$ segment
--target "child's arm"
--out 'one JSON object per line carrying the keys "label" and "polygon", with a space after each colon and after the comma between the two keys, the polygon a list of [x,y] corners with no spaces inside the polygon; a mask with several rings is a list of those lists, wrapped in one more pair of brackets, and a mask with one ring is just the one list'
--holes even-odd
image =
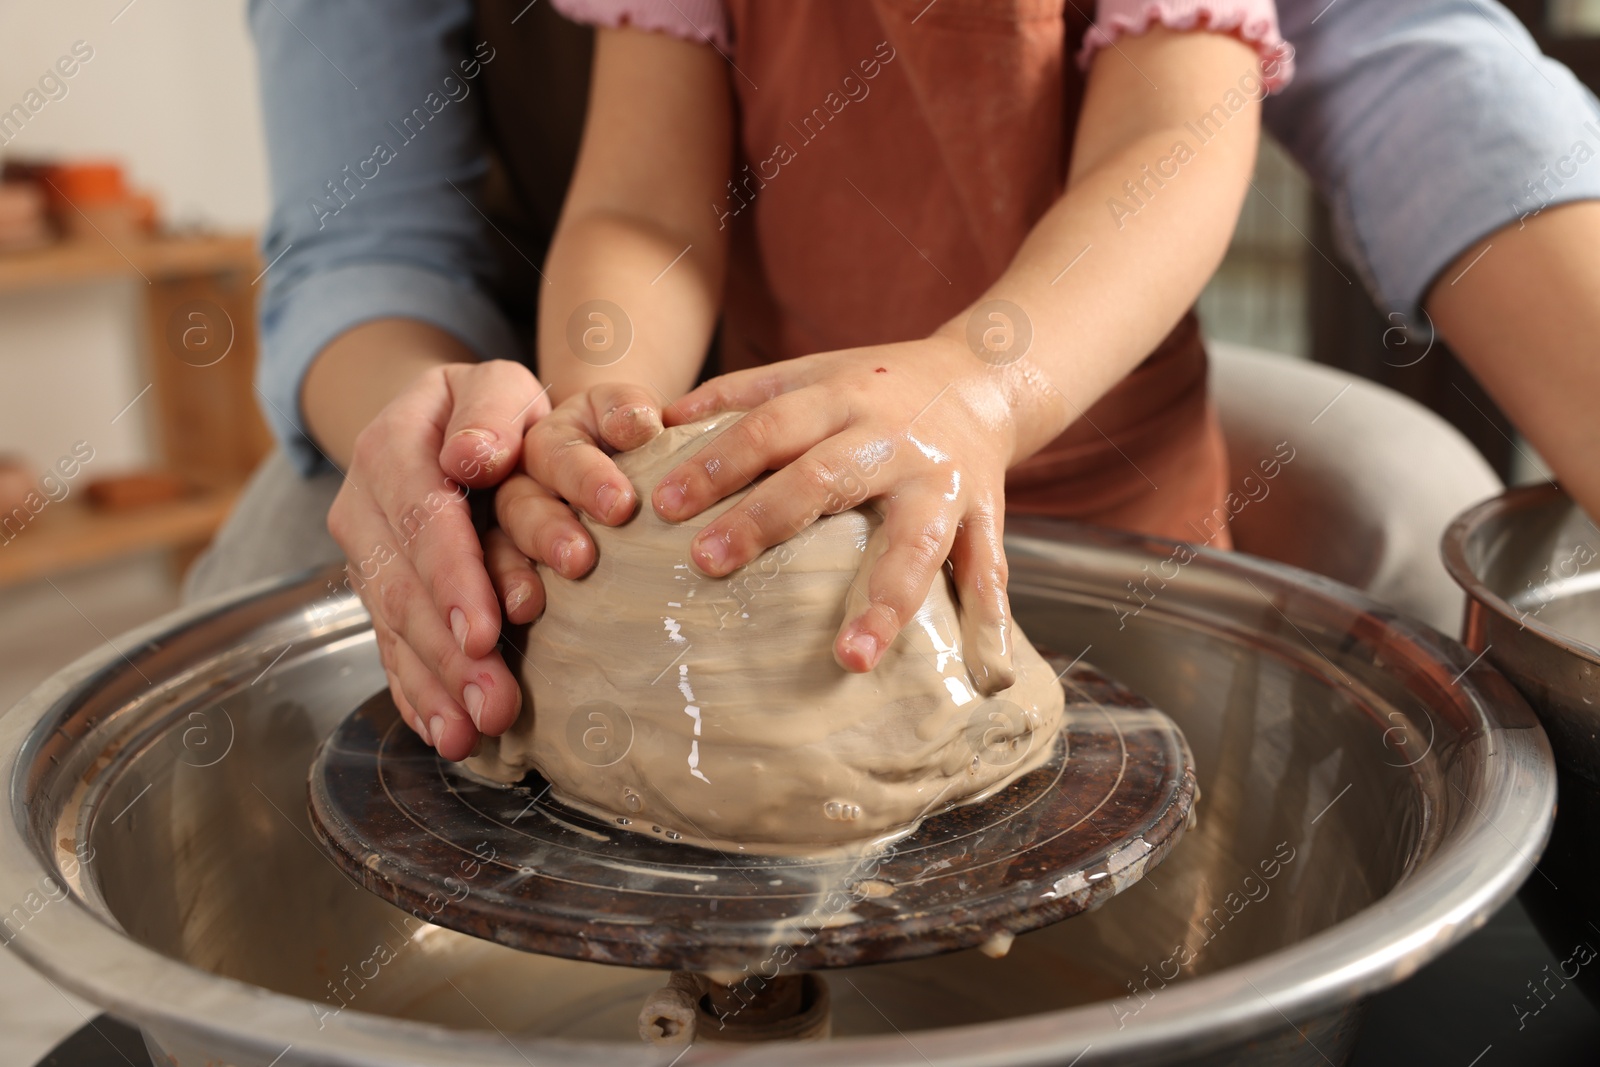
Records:
{"label": "child's arm", "polygon": [[524,554],[574,578],[593,566],[594,546],[564,501],[600,522],[615,525],[634,514],[638,495],[600,446],[622,449],[640,445],[661,429],[661,407],[694,385],[718,315],[726,253],[725,237],[711,208],[728,176],[731,154],[731,102],[724,63],[713,49],[653,32],[602,28],[597,31],[589,107],[579,158],[547,262],[539,316],[539,372],[557,406],[525,437],[524,464],[529,475],[510,478],[496,496],[500,522]]}
{"label": "child's arm", "polygon": [[[742,485],[741,471],[784,468],[696,536],[693,558],[709,574],[724,575],[843,503],[838,487],[863,482],[885,511],[882,551],[847,611],[834,650],[842,666],[868,671],[920,605],[948,557],[970,625],[966,639],[991,691],[1010,683],[1002,530],[1004,471],[1054,438],[1150,352],[1191,305],[1226,249],[1251,172],[1259,128],[1260,65],[1255,50],[1229,35],[1156,29],[1098,53],[1091,67],[1067,191],[1036,226],[1011,265],[978,302],[928,339],[818,355],[724,376],[697,389],[668,411],[669,421],[684,421],[732,407],[752,410],[717,441],[718,464],[704,451],[669,474],[655,489],[654,504],[665,519],[687,519]],[[974,312],[990,326],[985,304],[996,299],[1015,305],[1032,322],[1032,348],[1016,362],[980,358],[967,342]],[[1169,173],[1134,213],[1123,183],[1145,181],[1145,166]],[[1220,105],[1226,121],[1202,144],[1187,125]]]}

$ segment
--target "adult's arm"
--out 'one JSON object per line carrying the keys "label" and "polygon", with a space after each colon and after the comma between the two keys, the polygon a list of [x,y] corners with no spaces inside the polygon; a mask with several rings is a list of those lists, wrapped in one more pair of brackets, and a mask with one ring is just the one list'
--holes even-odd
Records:
{"label": "adult's arm", "polygon": [[1600,207],[1600,106],[1565,66],[1542,55],[1520,21],[1492,0],[1279,0],[1283,30],[1297,48],[1296,82],[1264,106],[1266,127],[1291,151],[1330,203],[1339,247],[1356,265],[1379,307],[1427,337],[1434,328],[1476,374],[1590,514],[1600,514],[1600,432],[1587,402],[1600,392]]}
{"label": "adult's arm", "polygon": [[503,602],[512,621],[528,621],[543,600],[536,576],[502,536],[479,543],[461,487],[493,485],[516,464],[525,427],[548,410],[538,383],[521,363],[510,330],[487,296],[485,221],[471,201],[488,167],[477,99],[483,66],[496,60],[492,46],[472,39],[469,0],[252,0],[248,14],[259,55],[274,204],[263,244],[267,262],[259,394],[280,441],[303,472],[332,461],[347,472],[328,525],[347,557],[349,580],[370,611],[395,701],[411,726],[451,758],[467,754],[482,730],[495,733],[510,724],[520,703],[517,684],[496,651]]}
{"label": "adult's arm", "polygon": [[[257,50],[273,201],[262,250],[269,267],[261,313],[262,357],[257,381],[269,421],[288,455],[306,473],[328,460],[346,464],[355,434],[324,410],[329,403],[375,411],[409,382],[404,372],[329,378],[341,390],[323,390],[307,373],[335,340],[363,324],[388,319],[427,324],[435,329],[386,335],[381,345],[418,364],[519,357],[509,326],[484,291],[490,279],[484,220],[470,201],[489,168],[476,93],[484,61],[493,62],[493,49],[470,38],[470,0],[350,0],[332,5],[309,0],[251,0],[248,15]],[[333,358],[373,359],[359,338],[332,353]]]}
{"label": "adult's arm", "polygon": [[1600,395],[1600,200],[1563,204],[1506,226],[1464,251],[1431,288],[1425,304],[1440,332],[1549,465],[1571,495],[1591,517],[1600,516],[1600,422],[1594,418],[1594,398]]}

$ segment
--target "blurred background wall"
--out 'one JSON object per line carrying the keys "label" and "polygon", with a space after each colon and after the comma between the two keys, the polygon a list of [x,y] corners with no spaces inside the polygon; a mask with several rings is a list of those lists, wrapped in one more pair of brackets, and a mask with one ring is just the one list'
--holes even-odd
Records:
{"label": "blurred background wall", "polygon": [[[254,57],[245,28],[243,0],[15,0],[0,5],[0,109],[11,109],[80,40],[94,52],[65,83],[67,95],[49,101],[18,130],[6,132],[0,154],[6,162],[44,158],[109,159],[122,163],[132,184],[155,195],[169,228],[179,231],[257,232],[266,214],[267,190]],[[0,291],[0,454],[17,454],[44,470],[82,440],[95,449],[94,474],[148,467],[160,459],[159,410],[146,397],[124,410],[148,382],[145,282],[132,272]],[[167,552],[147,551],[0,587],[0,709],[74,658],[177,604],[174,567]],[[0,952],[0,1062],[31,1064],[94,1011],[67,998]],[[23,533],[55,535],[43,527]]]}
{"label": "blurred background wall", "polygon": [[[173,228],[257,231],[265,216],[268,198],[254,59],[244,23],[243,0],[76,0],[70,3],[9,2],[0,6],[0,109],[12,107],[80,40],[93,49],[93,56],[68,80],[66,97],[49,101],[0,151],[6,160],[43,157],[114,158],[124,165],[132,182],[153,192]],[[96,450],[97,472],[147,464],[152,458],[153,410],[140,402],[112,424],[111,420],[143,387],[138,346],[143,335],[136,277],[0,295],[0,452],[21,453],[43,467],[69,451],[74,441],[89,440]]]}

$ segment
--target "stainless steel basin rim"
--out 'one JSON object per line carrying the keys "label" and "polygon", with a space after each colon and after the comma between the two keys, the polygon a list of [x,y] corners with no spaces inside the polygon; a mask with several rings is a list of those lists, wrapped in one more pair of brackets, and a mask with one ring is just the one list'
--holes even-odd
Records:
{"label": "stainless steel basin rim", "polygon": [[[1214,625],[1226,626],[1228,596],[1363,610],[1386,623],[1407,669],[1441,675],[1440,686],[1457,672],[1460,706],[1501,739],[1497,751],[1473,768],[1482,788],[1461,814],[1462,829],[1373,906],[1285,950],[1169,986],[1140,1013],[1137,1025],[1118,1030],[1104,1002],[976,1026],[915,1031],[915,1046],[895,1036],[837,1039],[826,1045],[827,1062],[846,1064],[1041,1064],[1067,1062],[1090,1046],[1083,1064],[1180,1048],[1198,1051],[1197,1032],[1214,1045],[1270,1030],[1386,987],[1444,951],[1513,894],[1530,871],[1549,830],[1556,782],[1547,741],[1527,707],[1501,676],[1448,638],[1390,613],[1346,588],[1287,567],[1203,550],[1191,565],[1219,590]],[[524,1042],[519,1050],[501,1036],[348,1011],[319,1020],[302,999],[222,977],[164,956],[121,933],[90,885],[79,880],[66,898],[43,907],[20,931],[3,930],[13,949],[60,987],[151,1029],[200,1032],[239,1063],[265,1063],[292,1047],[291,1063],[443,1065],[461,1063],[661,1063],[660,1055],[642,1048],[550,1040]],[[212,649],[211,673],[245,685],[284,642],[273,635],[302,632],[311,604],[320,602],[315,641],[291,651],[289,662],[321,654],[332,643],[371,639],[364,612],[351,595],[329,597],[327,572],[272,582],[170,615],[78,660],[0,717],[0,768],[12,810],[0,824],[0,900],[7,909],[61,874],[59,846],[47,836],[59,815],[42,803],[48,791],[45,748],[102,693],[145,693],[130,699],[176,701],[193,668],[173,659],[177,643]],[[1016,523],[1008,542],[1015,572],[1064,552],[1143,553],[1146,563],[1172,553],[1167,542],[1043,523]],[[762,1047],[748,1061],[782,1065],[816,1061],[818,1048]],[[1190,603],[1158,602],[1149,610],[1179,614],[1213,610]],[[1290,633],[1283,638],[1283,655],[1306,658]],[[1357,635],[1344,655],[1363,654]],[[681,1062],[691,1064],[704,1054],[694,1049]]]}
{"label": "stainless steel basin rim", "polygon": [[1491,520],[1547,506],[1554,500],[1566,499],[1562,493],[1547,483],[1516,488],[1482,502],[1463,512],[1454,519],[1441,539],[1441,553],[1445,567],[1457,583],[1474,598],[1497,613],[1506,621],[1530,630],[1576,657],[1600,666],[1600,647],[1579,637],[1554,629],[1532,612],[1521,612],[1480,577],[1468,554],[1474,549],[1473,535],[1488,526]]}

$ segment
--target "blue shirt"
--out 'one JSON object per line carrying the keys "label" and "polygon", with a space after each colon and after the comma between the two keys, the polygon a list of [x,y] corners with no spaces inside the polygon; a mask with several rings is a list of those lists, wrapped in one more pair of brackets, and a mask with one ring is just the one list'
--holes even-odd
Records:
{"label": "blue shirt", "polygon": [[[454,335],[482,359],[526,357],[488,292],[493,266],[488,225],[473,203],[488,167],[486,137],[474,92],[494,49],[471,38],[472,0],[250,0],[248,18],[257,44],[273,204],[262,247],[269,267],[262,307],[258,386],[270,424],[297,468],[310,473],[324,462],[302,426],[299,387],[315,355],[339,334],[365,321],[388,317],[420,319]],[[1600,196],[1600,104],[1562,65],[1544,57],[1517,20],[1492,0],[1278,0],[1282,32],[1296,49],[1296,78],[1264,106],[1266,127],[1296,158],[1332,206],[1339,248],[1357,267],[1381,309],[1413,316],[1431,282],[1460,252],[1491,231],[1551,204]]]}
{"label": "blue shirt", "polygon": [[1382,312],[1399,312],[1411,325],[1430,285],[1459,254],[1496,229],[1555,203],[1600,197],[1600,157],[1600,137],[1600,103],[1565,66],[1544,56],[1521,22],[1492,0],[1278,0],[1282,32],[1296,49],[1296,75],[1290,85],[1263,105],[1266,129],[1292,154],[1329,204],[1339,249],[1356,267]]}

